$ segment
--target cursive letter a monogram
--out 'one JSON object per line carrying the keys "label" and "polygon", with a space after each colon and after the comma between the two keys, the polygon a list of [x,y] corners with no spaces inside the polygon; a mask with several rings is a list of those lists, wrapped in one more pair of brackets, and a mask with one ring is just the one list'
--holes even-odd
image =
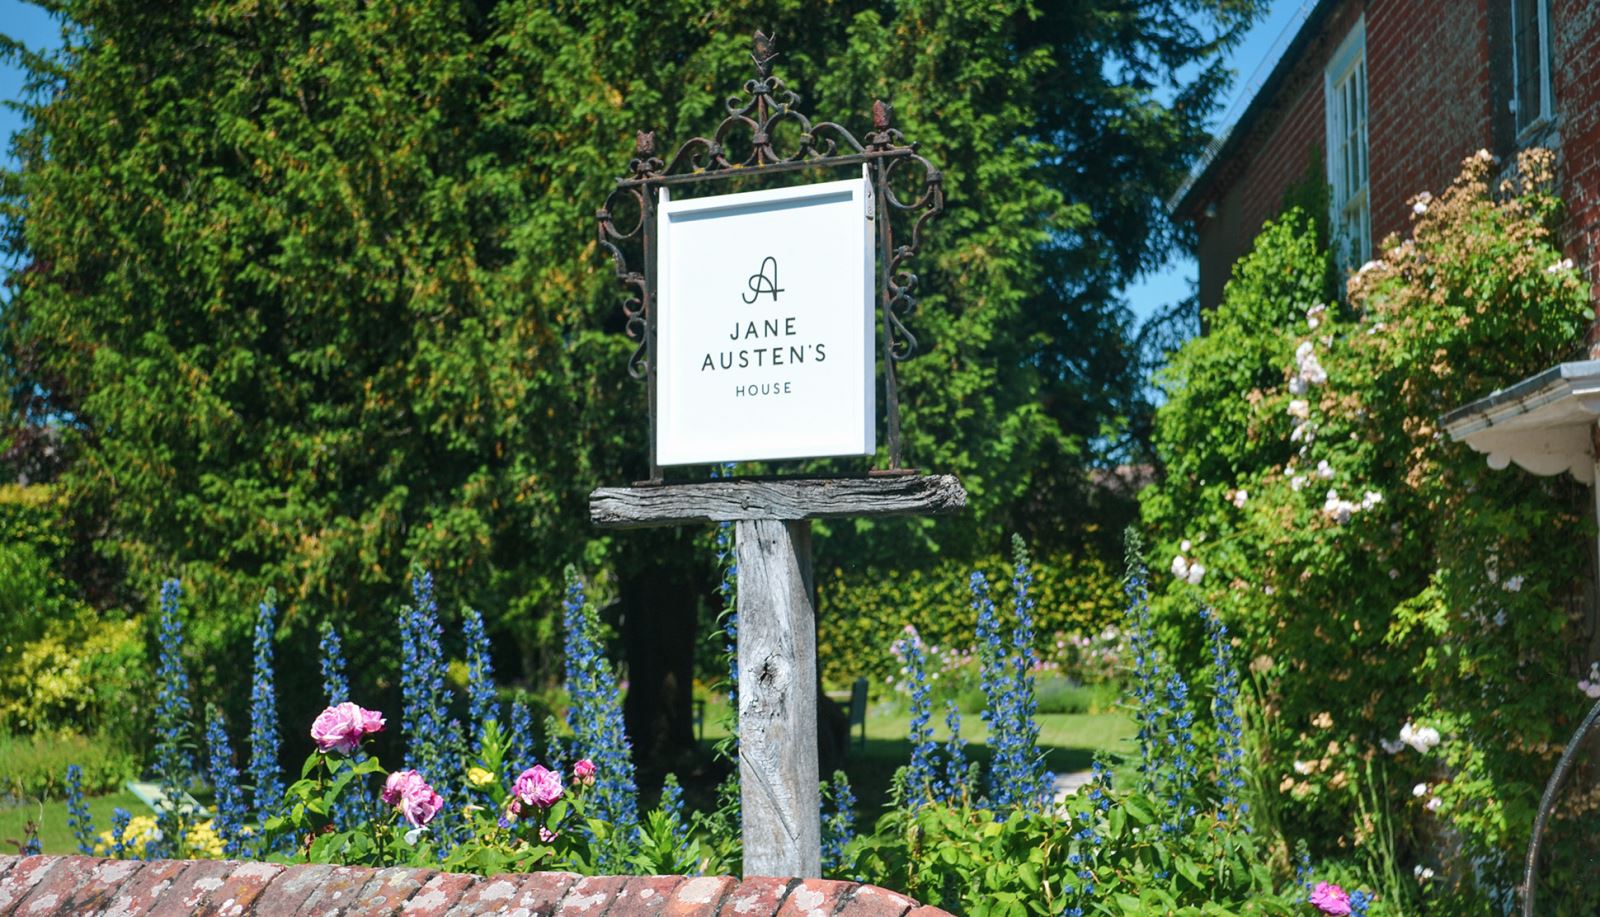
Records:
{"label": "cursive letter a monogram", "polygon": [[[775,303],[777,299],[777,294],[784,291],[778,285],[776,257],[768,256],[762,262],[760,270],[748,279],[750,294],[742,294],[743,301],[747,304],[753,304],[760,295],[770,294]],[[767,271],[770,265],[770,277]]]}

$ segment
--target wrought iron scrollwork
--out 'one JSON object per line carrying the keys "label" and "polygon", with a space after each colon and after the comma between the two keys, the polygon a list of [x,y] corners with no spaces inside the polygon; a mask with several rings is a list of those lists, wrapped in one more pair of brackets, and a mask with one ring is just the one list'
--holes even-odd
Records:
{"label": "wrought iron scrollwork", "polygon": [[[943,176],[891,123],[892,108],[880,99],[871,106],[872,129],[861,143],[849,130],[832,121],[814,122],[798,109],[801,97],[771,72],[777,52],[774,38],[757,30],[751,55],[756,75],[743,84],[744,94],[726,99],[724,118],[709,135],[688,138],[666,159],[659,157],[653,131],[639,131],[628,169],[597,213],[599,247],[612,258],[616,277],[628,292],[622,306],[626,334],[639,344],[627,363],[630,375],[640,379],[654,376],[654,257],[652,217],[657,187],[817,167],[867,164],[871,171],[878,223],[885,362],[885,380],[891,467],[899,465],[898,399],[893,365],[915,354],[918,342],[906,325],[916,306],[917,275],[907,269],[909,260],[919,251],[927,222],[944,210]],[[779,150],[775,133],[786,126],[799,132],[793,150]],[[617,226],[618,207],[637,209],[639,220],[629,228]],[[896,244],[893,225],[897,214],[910,222],[908,237]],[[645,270],[630,270],[624,248],[639,250]],[[906,200],[894,190],[895,182],[914,190]],[[743,157],[729,151],[747,147]],[[659,470],[652,461],[652,474],[659,479]]]}
{"label": "wrought iron scrollwork", "polygon": [[[597,240],[600,248],[611,257],[616,278],[629,292],[622,304],[625,333],[639,343],[627,362],[628,373],[637,380],[647,376],[649,335],[647,302],[648,298],[647,279],[643,273],[629,268],[622,246],[636,240],[642,240],[644,233],[644,191],[638,187],[617,187],[608,196],[603,207],[597,211]],[[630,200],[637,209],[639,219],[626,231],[620,230],[614,221],[615,206],[620,202]]]}

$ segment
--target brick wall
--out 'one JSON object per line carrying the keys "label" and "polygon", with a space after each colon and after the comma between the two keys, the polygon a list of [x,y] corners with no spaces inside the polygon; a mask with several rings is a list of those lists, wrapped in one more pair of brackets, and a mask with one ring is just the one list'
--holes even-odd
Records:
{"label": "brick wall", "polygon": [[1376,253],[1378,242],[1391,232],[1405,234],[1410,224],[1407,199],[1423,190],[1439,194],[1459,172],[1462,160],[1480,149],[1494,149],[1491,120],[1488,14],[1485,0],[1372,0],[1366,12],[1369,114],[1368,133],[1372,239]]}
{"label": "brick wall", "polygon": [[807,879],[654,876],[581,878],[569,873],[530,873],[483,878],[418,869],[379,869],[309,865],[288,866],[230,861],[123,861],[74,856],[0,857],[0,915],[97,914],[125,916],[149,914],[264,915],[303,913],[430,915],[513,914],[523,917],[780,917],[949,917],[946,913],[884,889],[854,883]]}
{"label": "brick wall", "polygon": [[[1318,35],[1290,65],[1289,75],[1252,125],[1231,161],[1214,163],[1202,193],[1217,215],[1186,214],[1198,221],[1201,306],[1215,306],[1233,262],[1245,253],[1263,223],[1278,212],[1285,191],[1306,174],[1308,152],[1326,147],[1322,70],[1335,49],[1364,12],[1369,85],[1368,142],[1372,233],[1375,244],[1391,232],[1405,234],[1410,224],[1407,199],[1424,189],[1439,194],[1458,173],[1462,160],[1483,147],[1509,157],[1516,150],[1508,104],[1510,96],[1509,0],[1345,0],[1323,23]],[[1592,0],[1552,0],[1554,92],[1558,121],[1544,141],[1558,146],[1562,194],[1568,205],[1564,250],[1585,272],[1596,300],[1600,302],[1600,4]],[[1590,336],[1600,356],[1600,332]]]}
{"label": "brick wall", "polygon": [[[1563,193],[1568,206],[1564,249],[1584,270],[1591,284],[1592,298],[1600,302],[1600,5],[1591,0],[1552,0],[1554,49],[1553,84],[1560,137],[1560,164],[1563,175]],[[1600,357],[1600,347],[1590,353]]]}

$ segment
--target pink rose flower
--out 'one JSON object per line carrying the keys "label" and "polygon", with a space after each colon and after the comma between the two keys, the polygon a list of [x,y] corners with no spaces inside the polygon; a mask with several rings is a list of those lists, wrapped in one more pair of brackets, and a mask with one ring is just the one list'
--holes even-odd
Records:
{"label": "pink rose flower", "polygon": [[538,764],[522,773],[515,781],[513,787],[513,794],[524,803],[541,808],[548,808],[561,798],[564,791],[560,772],[549,770]]}
{"label": "pink rose flower", "polygon": [[560,836],[560,832],[553,831],[541,825],[538,830],[539,838],[542,843],[550,843]]}
{"label": "pink rose flower", "polygon": [[1344,917],[1352,913],[1349,894],[1338,885],[1320,881],[1310,895],[1309,902],[1324,913]]}
{"label": "pink rose flower", "polygon": [[426,825],[442,809],[443,799],[415,769],[390,773],[380,797],[385,804],[398,807],[408,823],[415,827]]}
{"label": "pink rose flower", "polygon": [[315,718],[311,730],[311,735],[319,750],[324,753],[335,751],[348,754],[356,750],[365,735],[381,731],[386,723],[384,717],[376,711],[366,710],[351,702],[345,702],[327,708]]}
{"label": "pink rose flower", "polygon": [[596,768],[593,762],[589,759],[585,758],[577,762],[574,766],[574,779],[582,783],[587,786],[593,785],[595,778]]}

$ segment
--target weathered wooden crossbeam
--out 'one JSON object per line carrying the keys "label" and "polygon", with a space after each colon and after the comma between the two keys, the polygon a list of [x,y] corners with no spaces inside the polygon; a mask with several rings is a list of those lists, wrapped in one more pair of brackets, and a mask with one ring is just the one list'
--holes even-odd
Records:
{"label": "weathered wooden crossbeam", "polygon": [[952,514],[966,509],[966,494],[955,475],[904,475],[838,478],[725,479],[700,482],[598,488],[590,496],[591,521],[604,528],[639,528],[704,522],[767,520],[793,521],[842,517]]}
{"label": "weathered wooden crossbeam", "polygon": [[820,876],[820,804],[817,747],[817,670],[810,520],[819,518],[951,514],[965,509],[966,494],[956,476],[906,474],[847,478],[740,479],[596,489],[590,496],[591,521],[598,526],[619,529],[726,521],[736,523],[740,769],[742,800],[744,875]]}

